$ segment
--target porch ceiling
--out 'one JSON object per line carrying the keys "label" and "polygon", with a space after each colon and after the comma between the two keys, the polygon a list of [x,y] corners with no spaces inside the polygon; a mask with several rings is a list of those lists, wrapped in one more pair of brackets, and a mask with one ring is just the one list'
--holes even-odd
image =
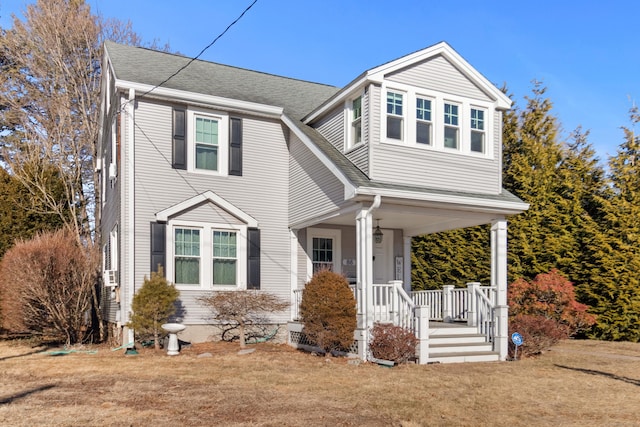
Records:
{"label": "porch ceiling", "polygon": [[[399,204],[386,203],[383,201],[382,205],[372,213],[375,225],[379,224],[381,228],[402,229],[405,236],[421,235],[491,223],[494,219],[504,219],[504,214],[493,212],[478,212],[430,207],[410,206]],[[351,226],[355,226],[355,212],[351,212],[330,218],[325,218],[322,223],[327,224]]]}

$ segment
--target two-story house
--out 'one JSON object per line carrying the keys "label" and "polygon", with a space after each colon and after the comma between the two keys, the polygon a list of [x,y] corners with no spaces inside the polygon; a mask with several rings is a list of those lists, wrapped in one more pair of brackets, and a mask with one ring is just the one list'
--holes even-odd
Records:
{"label": "two-story house", "polygon": [[[101,226],[105,277],[105,316],[125,343],[132,339],[124,324],[129,320],[132,297],[147,275],[161,267],[180,292],[178,319],[188,327],[180,336],[193,341],[210,339],[209,311],[198,302],[198,297],[217,290],[260,289],[291,301],[291,310],[271,316],[273,324],[289,324],[290,339],[295,342],[302,336],[295,323],[300,292],[315,270],[327,268],[345,275],[353,284],[358,303],[357,353],[366,358],[369,329],[375,321],[392,321],[421,331],[421,363],[432,360],[438,346],[429,333],[429,320],[464,320],[480,333],[496,358],[506,358],[507,217],[524,211],[527,205],[502,188],[501,117],[512,101],[443,42],[363,72],[343,89],[204,61],[194,61],[178,55],[106,42],[102,86],[101,129],[98,152],[101,175]],[[435,295],[411,293],[411,237],[471,226],[491,223],[492,282],[486,286],[470,285],[462,297],[450,288]]]}

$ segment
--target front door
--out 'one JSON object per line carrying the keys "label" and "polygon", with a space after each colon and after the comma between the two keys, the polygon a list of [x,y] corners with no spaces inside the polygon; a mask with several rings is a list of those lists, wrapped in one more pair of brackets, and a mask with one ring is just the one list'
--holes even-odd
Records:
{"label": "front door", "polygon": [[373,263],[373,282],[376,284],[385,284],[394,279],[393,243],[393,230],[387,229],[382,229],[383,238],[381,243],[373,243],[373,254],[374,258]]}

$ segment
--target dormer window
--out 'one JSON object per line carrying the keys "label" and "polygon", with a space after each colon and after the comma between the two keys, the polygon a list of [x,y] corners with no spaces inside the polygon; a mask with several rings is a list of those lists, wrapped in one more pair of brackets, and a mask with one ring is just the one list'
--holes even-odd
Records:
{"label": "dormer window", "polygon": [[395,92],[387,92],[387,138],[399,140],[403,140],[403,94]]}
{"label": "dormer window", "polygon": [[483,153],[485,152],[485,114],[484,110],[473,108],[471,110],[471,140],[470,149],[472,152]]}
{"label": "dormer window", "polygon": [[458,149],[459,145],[459,106],[454,104],[445,102],[444,105],[444,147],[447,148]]}
{"label": "dormer window", "polygon": [[362,97],[358,97],[352,101],[352,106],[351,110],[352,118],[352,129],[351,133],[352,139],[352,145],[358,144],[362,142]]}
{"label": "dormer window", "polygon": [[430,145],[432,144],[432,104],[431,100],[419,97],[416,100],[416,142],[423,144]]}

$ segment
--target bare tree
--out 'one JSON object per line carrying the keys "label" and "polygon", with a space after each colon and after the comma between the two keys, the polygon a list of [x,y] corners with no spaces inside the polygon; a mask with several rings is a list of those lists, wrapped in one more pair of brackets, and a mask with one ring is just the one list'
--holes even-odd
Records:
{"label": "bare tree", "polygon": [[[75,234],[79,241],[94,238],[95,224],[100,220],[95,204],[98,176],[95,172],[95,153],[98,131],[99,97],[103,40],[108,39],[138,45],[141,39],[132,31],[131,22],[123,23],[112,19],[106,20],[91,14],[90,7],[82,0],[38,0],[35,4],[26,6],[24,22],[13,15],[13,27],[0,32],[0,123],[12,132],[0,138],[0,156],[10,170],[30,191],[34,201],[32,208],[42,214],[56,213]],[[43,165],[55,168],[64,183],[64,197],[56,197],[50,187],[51,170]]]}

